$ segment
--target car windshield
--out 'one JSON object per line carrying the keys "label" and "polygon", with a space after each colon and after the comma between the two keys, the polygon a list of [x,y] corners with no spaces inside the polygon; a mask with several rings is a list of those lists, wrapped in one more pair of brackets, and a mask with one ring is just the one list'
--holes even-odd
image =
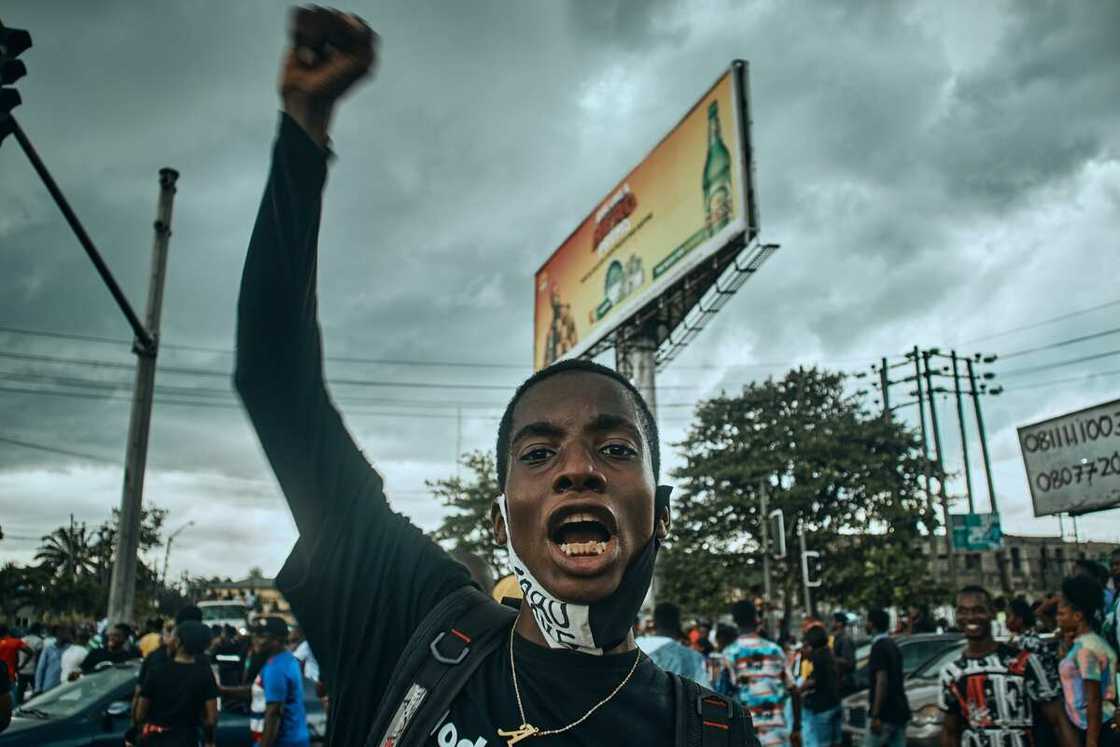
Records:
{"label": "car windshield", "polygon": [[915,679],[922,679],[935,680],[939,678],[940,671],[952,661],[959,657],[965,645],[965,641],[961,640],[927,662],[913,673],[911,677]]}
{"label": "car windshield", "polygon": [[121,666],[106,668],[93,673],[83,675],[76,681],[64,683],[29,700],[15,712],[17,716],[23,711],[28,715],[34,717],[64,718],[77,714],[106,696],[119,687],[135,679],[138,671],[137,666]]}
{"label": "car windshield", "polygon": [[226,604],[224,605],[209,605],[201,607],[202,617],[204,621],[209,621],[246,618],[246,606],[238,604]]}

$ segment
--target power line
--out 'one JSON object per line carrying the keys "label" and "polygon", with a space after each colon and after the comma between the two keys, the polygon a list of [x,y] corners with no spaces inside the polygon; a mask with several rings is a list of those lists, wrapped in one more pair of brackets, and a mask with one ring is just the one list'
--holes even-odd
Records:
{"label": "power line", "polygon": [[1052,369],[1112,356],[1120,354],[1120,349],[1106,352],[1067,360],[1048,364],[1018,369],[1006,372],[1001,372],[999,376],[1003,377]]}
{"label": "power line", "polygon": [[[377,358],[353,356],[324,356],[325,360],[332,361],[381,365],[394,365],[424,367],[450,367],[527,370],[528,366],[522,364],[460,361]],[[121,345],[130,345],[132,341],[119,338],[113,338],[39,330],[34,330],[0,325],[0,332],[106,344]],[[235,351],[231,349],[196,345],[166,343],[160,342],[161,349],[192,351],[229,355],[234,355]]]}
{"label": "power line", "polygon": [[1064,340],[1037,347],[1021,350],[1010,353],[998,355],[998,359],[1003,360],[1033,353],[1065,346],[1120,333],[1120,328],[1115,328],[1109,330]]}
{"label": "power line", "polygon": [[51,453],[105,463],[119,464],[119,460],[111,460],[105,457],[93,455],[30,442],[5,436],[0,436],[0,443],[5,443],[29,449]]}
{"label": "power line", "polygon": [[1027,389],[1031,389],[1044,387],[1061,384],[1081,382],[1093,379],[1098,377],[1111,376],[1120,374],[1120,368],[1114,370],[1099,372],[1083,376],[1066,378],[1017,386],[1004,391],[1011,392]]}
{"label": "power line", "polygon": [[1120,298],[1100,305],[1072,312],[1018,327],[990,334],[964,341],[958,344],[963,345],[987,340],[1035,328],[1067,319],[1083,315],[1113,306],[1120,305]]}

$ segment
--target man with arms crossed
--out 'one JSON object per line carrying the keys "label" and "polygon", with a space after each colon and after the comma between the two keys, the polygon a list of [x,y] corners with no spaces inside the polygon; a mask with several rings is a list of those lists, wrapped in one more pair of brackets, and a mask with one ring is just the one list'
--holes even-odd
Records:
{"label": "man with arms crossed", "polygon": [[[319,9],[295,14],[294,43],[284,62],[280,85],[283,108],[268,181],[248,251],[239,302],[236,385],[293,513],[301,537],[276,581],[301,621],[333,692],[329,731],[332,745],[364,745],[395,666],[412,633],[438,602],[471,583],[467,570],[388,505],[381,478],[358,449],[328,395],[323,376],[316,300],[317,234],[328,159],[327,132],[336,100],[374,67],[374,33],[357,17]],[[517,390],[498,429],[497,478],[504,495],[496,497],[492,518],[495,540],[507,546],[527,599],[503,645],[482,661],[424,745],[568,745],[639,744],[657,747],[675,744],[673,681],[636,648],[630,626],[651,581],[656,550],[669,529],[668,495],[656,486],[659,458],[656,422],[634,387],[613,371],[585,362],[566,362],[537,373]],[[745,732],[738,744],[755,744],[747,726]],[[567,612],[561,620],[548,614],[558,608]]]}

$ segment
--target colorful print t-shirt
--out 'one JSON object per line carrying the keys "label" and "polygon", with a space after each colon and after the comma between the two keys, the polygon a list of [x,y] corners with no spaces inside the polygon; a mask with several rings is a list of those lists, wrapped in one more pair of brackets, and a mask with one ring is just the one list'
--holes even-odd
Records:
{"label": "colorful print t-shirt", "polygon": [[788,733],[784,710],[785,701],[787,697],[787,676],[784,653],[778,645],[755,634],[741,636],[723,652],[734,675],[740,701],[749,709],[760,744],[764,747],[787,745]]}
{"label": "colorful print t-shirt", "polygon": [[1091,632],[1079,636],[1059,665],[1066,714],[1072,723],[1082,731],[1088,728],[1084,682],[1095,681],[1100,683],[1103,722],[1107,724],[1112,718],[1115,711],[1116,689],[1114,679],[1117,661],[1116,654],[1100,635]]}
{"label": "colorful print t-shirt", "polygon": [[972,657],[964,654],[943,668],[940,675],[939,707],[942,711],[959,716],[964,724],[960,744],[978,747],[1030,747],[1034,704],[1051,701],[1057,697],[1057,691],[1050,682],[1040,661],[1031,652],[1000,643],[992,653],[982,657]]}

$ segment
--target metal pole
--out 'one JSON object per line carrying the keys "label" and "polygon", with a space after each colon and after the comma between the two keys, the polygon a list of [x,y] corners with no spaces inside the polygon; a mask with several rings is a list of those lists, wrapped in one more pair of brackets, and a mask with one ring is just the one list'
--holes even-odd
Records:
{"label": "metal pole", "polygon": [[943,449],[940,435],[929,361],[929,352],[923,352],[921,356],[924,367],[923,373],[930,412],[930,418],[936,452],[936,462],[939,474],[939,490],[946,530],[945,543],[949,564],[951,587],[955,592],[958,585],[958,579],[956,559],[952,542],[949,499],[947,494],[944,476],[945,472],[943,456]]}
{"label": "metal pole", "polygon": [[760,532],[763,560],[763,572],[764,594],[767,605],[772,605],[771,557],[769,538],[769,523],[768,494],[766,480],[761,480],[760,485]]}
{"label": "metal pole", "polygon": [[[915,346],[912,353],[914,359],[915,369],[914,378],[917,390],[917,401],[919,408],[920,430],[922,449],[924,460],[924,474],[926,490],[927,507],[932,518],[935,514],[936,510],[931,486],[932,482],[928,437],[926,426],[925,407],[920,362],[920,353],[919,348]],[[933,526],[931,528],[929,539],[931,563],[937,560],[936,541]],[[946,537],[949,533],[949,520],[947,514],[944,518]],[[952,552],[947,538],[946,543],[946,552]]]}
{"label": "metal pole", "polygon": [[155,349],[154,332],[142,325],[120,287],[76,215],[24,132],[13,117],[8,116],[5,123],[15,135],[23,150],[76,236],[132,328],[138,344],[143,349]]}
{"label": "metal pole", "polygon": [[171,548],[173,542],[176,536],[189,527],[194,525],[194,521],[189,521],[170,534],[167,541],[165,549],[165,556],[160,580],[161,586],[165,586]]}
{"label": "metal pole", "polygon": [[888,361],[885,357],[881,359],[880,376],[880,383],[882,395],[883,409],[883,420],[891,421],[891,416],[889,392]]}
{"label": "metal pole", "polygon": [[153,394],[162,301],[174,195],[178,172],[165,168],[160,170],[160,192],[157,213],[146,319],[146,327],[153,341],[152,347],[144,347],[138,340],[134,347],[138,361],[127,448],[127,455],[115,557],[110,589],[108,611],[109,619],[116,622],[132,622],[134,609],[137,559],[142,511],[142,498]]}
{"label": "metal pole", "polygon": [[975,513],[975,509],[971,479],[969,454],[963,406],[963,400],[958,369],[958,358],[955,351],[951,351],[952,368],[954,381],[954,388],[960,433],[966,491],[970,515]]}
{"label": "metal pole", "polygon": [[802,585],[804,593],[805,612],[806,616],[812,614],[812,608],[811,591],[809,586],[808,567],[806,553],[806,545],[803,525],[799,525],[798,532]]}
{"label": "metal pole", "polygon": [[990,464],[990,459],[980,401],[980,397],[977,387],[972,359],[966,359],[966,366],[969,379],[970,391],[973,401],[979,436],[986,482],[992,513],[998,516],[999,512],[992,476]]}

